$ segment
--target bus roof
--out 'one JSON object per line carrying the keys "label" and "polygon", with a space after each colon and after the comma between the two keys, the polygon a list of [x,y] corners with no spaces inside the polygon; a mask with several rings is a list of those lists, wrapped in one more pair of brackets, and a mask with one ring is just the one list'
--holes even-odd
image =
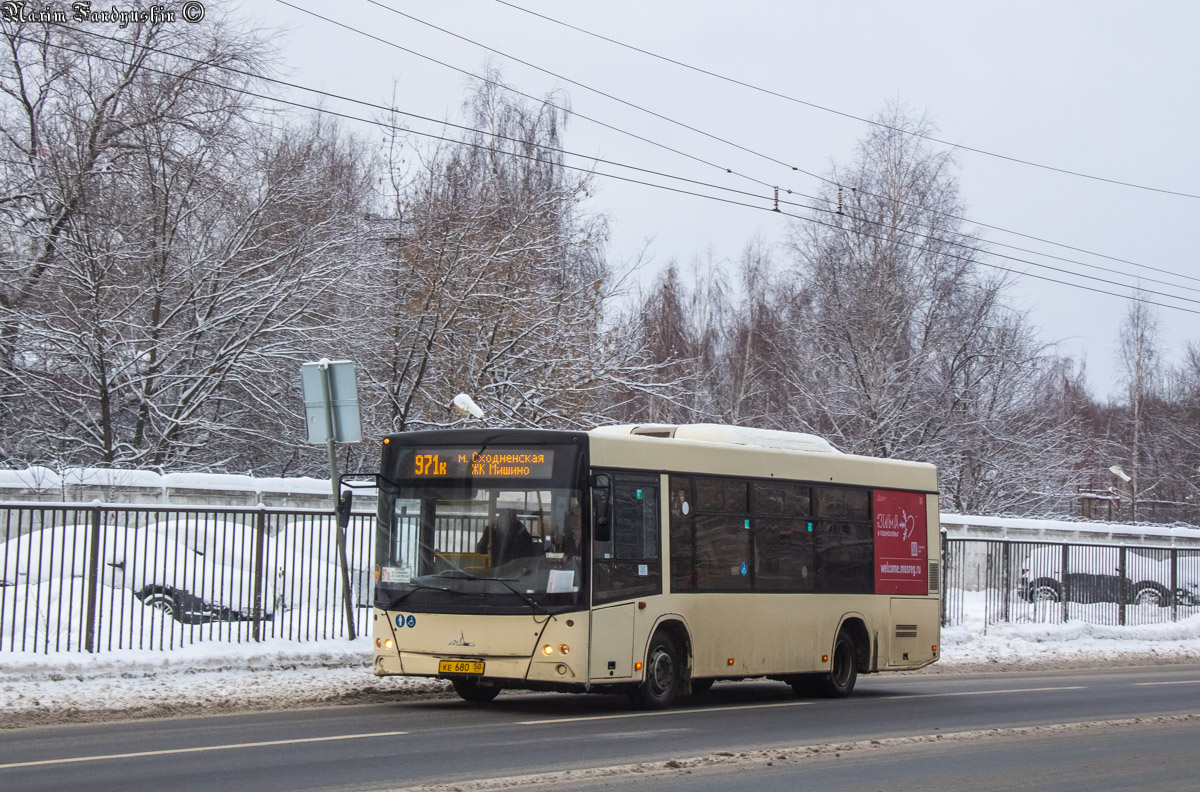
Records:
{"label": "bus roof", "polygon": [[686,473],[759,477],[895,488],[933,493],[937,491],[936,467],[927,463],[844,454],[816,435],[709,424],[629,424],[599,427],[589,431],[592,465],[623,467]]}
{"label": "bus roof", "polygon": [[814,434],[750,428],[710,423],[692,424],[631,424],[596,427],[589,434],[634,435],[771,448],[820,453],[842,453],[825,439]]}

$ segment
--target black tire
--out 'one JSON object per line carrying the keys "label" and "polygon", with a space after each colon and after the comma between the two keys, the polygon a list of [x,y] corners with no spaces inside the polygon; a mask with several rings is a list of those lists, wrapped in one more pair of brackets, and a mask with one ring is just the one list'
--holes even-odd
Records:
{"label": "black tire", "polygon": [[453,679],[452,684],[456,693],[465,701],[479,704],[488,703],[495,699],[502,690],[499,686],[481,686],[476,679]]}
{"label": "black tire", "polygon": [[700,679],[693,679],[691,682],[691,694],[694,696],[702,695],[708,692],[712,687],[715,681],[713,678],[702,678]]}
{"label": "black tire", "polygon": [[828,698],[845,698],[852,694],[858,676],[856,647],[852,638],[847,632],[841,631],[835,642],[831,659],[831,671],[821,677],[821,692]]}
{"label": "black tire", "polygon": [[174,597],[169,593],[165,591],[152,591],[144,595],[142,599],[143,604],[147,606],[163,612],[172,618],[180,620],[179,606]]}
{"label": "black tire", "polygon": [[798,698],[810,698],[814,696],[823,694],[824,689],[822,683],[824,675],[803,674],[790,677],[787,681]]}
{"label": "black tire", "polygon": [[1061,601],[1061,587],[1057,580],[1050,578],[1040,578],[1032,582],[1029,586],[1027,599],[1031,602],[1057,602]]}
{"label": "black tire", "polygon": [[1150,581],[1135,583],[1130,603],[1138,605],[1154,605],[1160,607],[1170,607],[1173,603],[1172,594],[1163,585]]}
{"label": "black tire", "polygon": [[678,696],[682,687],[681,670],[681,662],[675,643],[669,634],[661,631],[655,633],[651,641],[644,669],[644,679],[631,694],[631,698],[635,704],[645,709],[659,710],[669,708]]}

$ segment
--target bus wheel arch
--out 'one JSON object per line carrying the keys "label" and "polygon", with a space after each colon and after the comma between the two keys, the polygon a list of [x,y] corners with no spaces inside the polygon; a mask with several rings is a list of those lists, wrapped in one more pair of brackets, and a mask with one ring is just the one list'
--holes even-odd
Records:
{"label": "bus wheel arch", "polygon": [[821,677],[820,689],[829,698],[843,698],[852,695],[859,672],[866,672],[870,670],[871,647],[870,635],[862,618],[854,615],[846,615],[839,627],[830,658],[830,671]]}
{"label": "bus wheel arch", "polygon": [[846,614],[839,626],[838,634],[847,633],[853,642],[856,668],[859,672],[866,673],[871,671],[872,648],[873,644],[864,618],[859,614]]}
{"label": "bus wheel arch", "polygon": [[690,685],[691,659],[692,655],[690,635],[683,623],[669,617],[661,620],[656,624],[644,653],[645,663],[643,680],[631,692],[631,697],[635,704],[647,709],[664,709],[670,707],[678,697],[685,694]]}

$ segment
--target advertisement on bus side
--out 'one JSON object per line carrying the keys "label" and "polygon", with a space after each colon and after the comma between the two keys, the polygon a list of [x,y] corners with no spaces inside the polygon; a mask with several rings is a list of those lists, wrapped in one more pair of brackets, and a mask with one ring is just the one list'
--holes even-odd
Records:
{"label": "advertisement on bus side", "polygon": [[875,589],[876,594],[928,594],[927,560],[928,556],[925,494],[883,490],[873,490],[874,505]]}

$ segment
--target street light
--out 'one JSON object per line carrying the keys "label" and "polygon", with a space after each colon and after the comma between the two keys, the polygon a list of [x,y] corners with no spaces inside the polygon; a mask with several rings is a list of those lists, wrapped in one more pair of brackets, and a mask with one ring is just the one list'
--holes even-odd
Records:
{"label": "street light", "polygon": [[452,406],[459,411],[477,419],[482,419],[484,415],[483,411],[474,401],[470,396],[464,393],[459,393],[452,399]]}

